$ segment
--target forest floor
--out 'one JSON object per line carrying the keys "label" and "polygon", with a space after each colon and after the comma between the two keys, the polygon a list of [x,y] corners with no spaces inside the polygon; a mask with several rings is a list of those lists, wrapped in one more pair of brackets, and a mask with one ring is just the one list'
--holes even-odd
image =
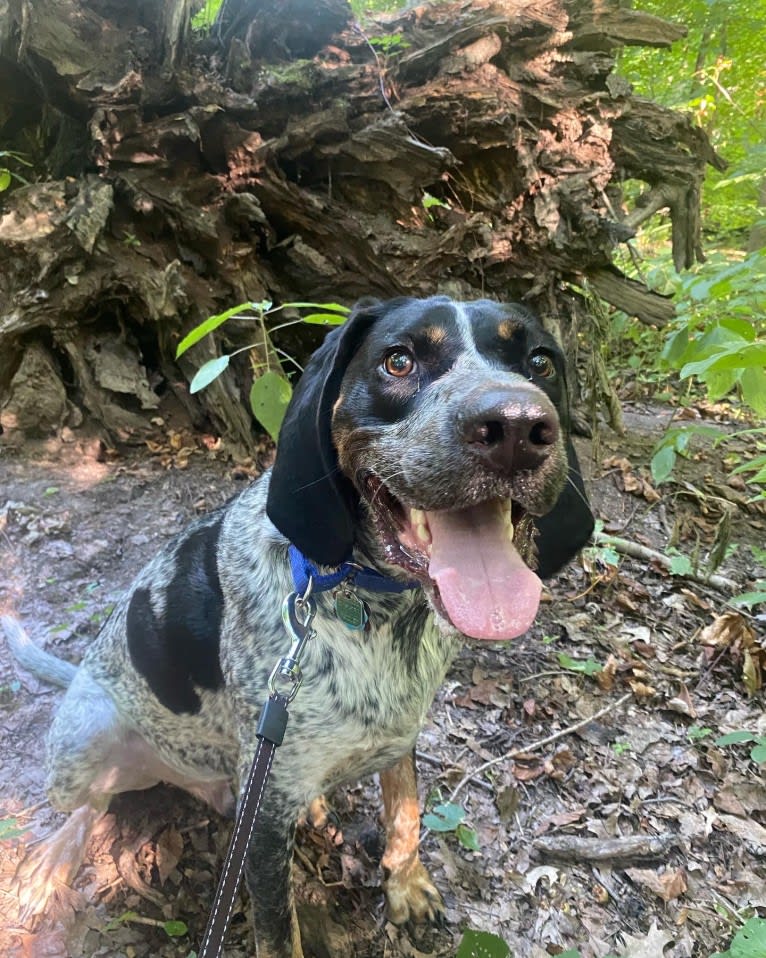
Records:
{"label": "forest floor", "polygon": [[[465,849],[455,832],[428,832],[422,854],[447,904],[445,928],[398,929],[385,920],[378,865],[380,825],[377,784],[369,780],[331,796],[341,825],[319,832],[302,826],[295,866],[306,955],[359,958],[453,956],[466,927],[496,933],[507,941],[515,958],[542,958],[577,948],[584,958],[705,958],[727,947],[742,918],[766,907],[766,788],[748,745],[716,746],[717,736],[738,729],[766,735],[759,679],[764,659],[764,621],[735,612],[726,604],[731,592],[663,571],[654,561],[611,556],[604,548],[589,550],[552,584],[538,620],[525,638],[506,646],[466,645],[441,690],[419,741],[421,797],[429,807],[447,800],[463,777],[491,758],[502,760],[466,783],[457,796],[480,850]],[[158,434],[144,450],[115,453],[79,438],[0,449],[0,610],[18,613],[36,640],[68,660],[78,661],[109,607],[149,557],[190,518],[222,502],[256,471],[227,463],[199,437],[181,432]],[[198,943],[231,826],[198,801],[169,786],[121,796],[92,841],[72,894],[34,929],[20,923],[10,879],[35,838],[63,820],[45,804],[42,767],[44,735],[61,694],[15,668],[4,645],[0,649],[0,953],[9,956],[111,956],[188,958]],[[705,556],[729,519],[734,549],[719,570],[742,590],[761,576],[766,520],[739,481],[729,479],[719,450],[704,446],[655,492],[647,478],[651,449],[673,410],[632,404],[626,410],[628,437],[602,430],[597,443],[579,442],[595,509],[608,531],[666,553],[672,535],[681,554]],[[242,898],[228,938],[227,956],[253,955],[246,905]],[[706,410],[727,431],[726,412]]]}

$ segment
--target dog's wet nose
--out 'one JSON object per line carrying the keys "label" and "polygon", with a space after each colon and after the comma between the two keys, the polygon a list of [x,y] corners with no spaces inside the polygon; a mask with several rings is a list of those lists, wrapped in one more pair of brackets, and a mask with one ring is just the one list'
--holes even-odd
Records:
{"label": "dog's wet nose", "polygon": [[538,390],[520,386],[485,391],[467,403],[459,418],[459,428],[462,441],[493,470],[505,474],[537,468],[547,459],[559,437],[558,417],[552,403]]}

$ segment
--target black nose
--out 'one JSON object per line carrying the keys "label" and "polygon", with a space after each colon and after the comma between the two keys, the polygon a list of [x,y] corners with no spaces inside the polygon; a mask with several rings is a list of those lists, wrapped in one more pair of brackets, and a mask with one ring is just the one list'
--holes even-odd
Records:
{"label": "black nose", "polygon": [[486,390],[469,399],[459,418],[460,437],[474,455],[479,456],[489,468],[504,474],[533,469],[541,465],[550,454],[559,436],[559,421],[554,406],[537,388],[521,386]]}

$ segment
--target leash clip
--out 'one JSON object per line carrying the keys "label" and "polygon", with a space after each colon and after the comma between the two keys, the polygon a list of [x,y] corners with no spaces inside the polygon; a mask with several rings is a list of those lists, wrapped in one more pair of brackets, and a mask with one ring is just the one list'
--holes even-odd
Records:
{"label": "leash clip", "polygon": [[282,693],[287,703],[292,702],[303,680],[303,674],[299,664],[306,645],[316,634],[311,624],[316,614],[316,603],[311,595],[312,583],[310,579],[307,590],[302,596],[294,592],[285,597],[282,607],[282,620],[286,631],[292,642],[289,652],[277,662],[268,680],[268,690],[271,695],[278,694],[277,682],[288,683],[289,687],[287,691]]}

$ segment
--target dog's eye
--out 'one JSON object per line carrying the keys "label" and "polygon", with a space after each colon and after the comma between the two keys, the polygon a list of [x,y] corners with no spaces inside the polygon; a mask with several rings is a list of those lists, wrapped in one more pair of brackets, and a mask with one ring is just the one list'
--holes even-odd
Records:
{"label": "dog's eye", "polygon": [[532,354],[529,359],[529,364],[530,368],[534,374],[543,378],[553,378],[556,374],[556,368],[552,358],[544,352],[538,352]]}
{"label": "dog's eye", "polygon": [[398,348],[390,351],[386,356],[383,363],[384,368],[387,373],[393,376],[401,378],[409,375],[415,369],[415,361],[413,356],[406,350],[402,348]]}

